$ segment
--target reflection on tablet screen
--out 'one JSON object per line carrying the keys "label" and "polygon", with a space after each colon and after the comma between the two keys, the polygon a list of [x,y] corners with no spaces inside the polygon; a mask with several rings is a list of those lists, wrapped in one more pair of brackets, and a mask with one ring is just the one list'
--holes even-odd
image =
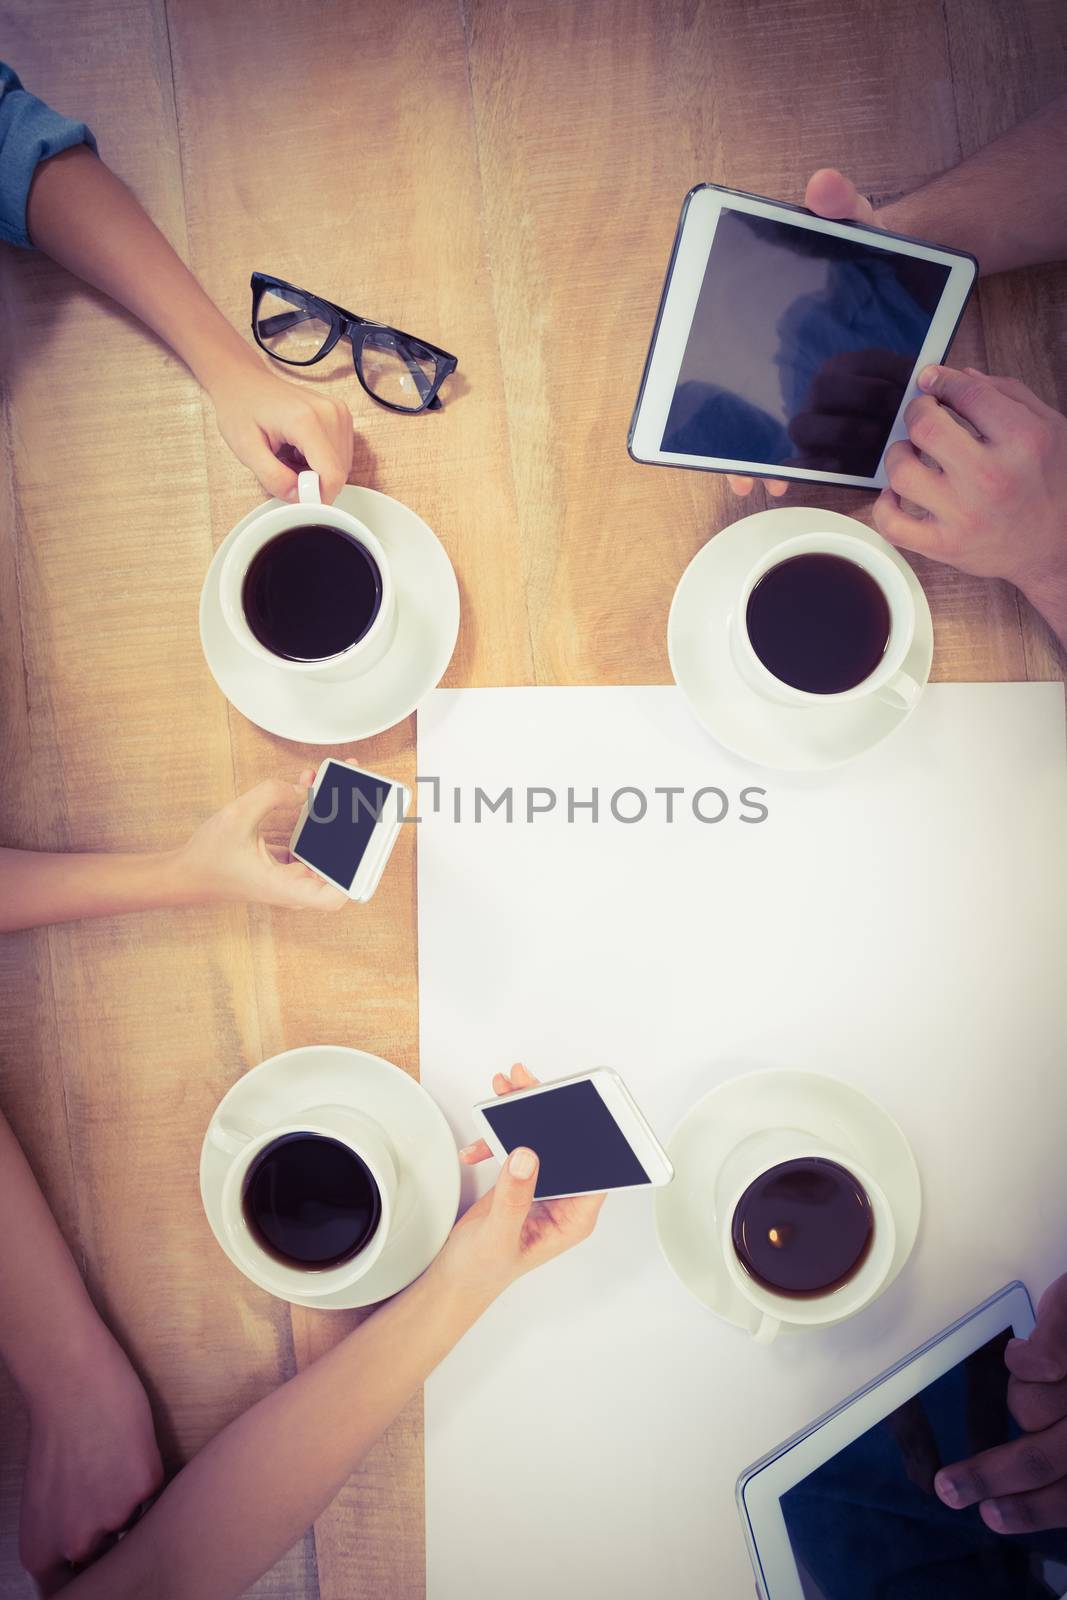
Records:
{"label": "reflection on tablet screen", "polygon": [[873,477],[950,273],[947,265],[724,207],[718,220],[662,440],[663,451]]}
{"label": "reflection on tablet screen", "polygon": [[1067,1590],[1067,1532],[1058,1530],[1028,1535],[998,1536],[985,1527],[975,1507],[956,1512],[943,1505],[932,1490],[938,1469],[1020,1435],[1007,1407],[1006,1330],[854,1441],[782,1496],[781,1507],[806,1600],[1058,1600]]}

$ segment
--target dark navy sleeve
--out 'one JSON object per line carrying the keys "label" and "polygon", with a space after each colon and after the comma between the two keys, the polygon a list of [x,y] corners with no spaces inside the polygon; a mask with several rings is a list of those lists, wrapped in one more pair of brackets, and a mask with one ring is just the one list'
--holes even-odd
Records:
{"label": "dark navy sleeve", "polygon": [[9,66],[0,61],[0,238],[24,248],[33,248],[26,226],[26,209],[29,190],[38,164],[63,150],[83,143],[96,150],[96,139],[84,123],[61,116],[23,88],[18,76]]}

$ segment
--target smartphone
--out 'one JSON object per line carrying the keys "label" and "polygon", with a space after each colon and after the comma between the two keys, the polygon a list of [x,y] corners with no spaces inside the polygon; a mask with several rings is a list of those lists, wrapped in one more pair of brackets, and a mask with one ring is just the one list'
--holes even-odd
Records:
{"label": "smartphone", "polygon": [[876,488],[886,485],[884,458],[889,445],[907,435],[903,417],[924,365],[943,361],[974,284],[978,263],[967,253],[849,221],[823,219],[800,207],[704,183],[685,198],[627,443],[635,461],[713,471]]}
{"label": "smartphone", "polygon": [[539,1156],[535,1199],[557,1198],[611,1190],[664,1185],[675,1176],[670,1160],[620,1077],[613,1069],[599,1068],[583,1074],[519,1091],[481,1103],[474,1108],[481,1136],[502,1162],[515,1147],[527,1146]]}
{"label": "smartphone", "polygon": [[377,887],[411,801],[411,791],[395,780],[328,758],[320,765],[290,841],[290,854],[355,901],[368,901]]}

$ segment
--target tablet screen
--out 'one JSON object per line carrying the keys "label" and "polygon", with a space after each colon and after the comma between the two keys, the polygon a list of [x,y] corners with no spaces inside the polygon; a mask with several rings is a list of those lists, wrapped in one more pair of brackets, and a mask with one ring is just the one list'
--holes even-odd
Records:
{"label": "tablet screen", "polygon": [[805,1600],[1056,1600],[1067,1591],[1067,1531],[1003,1536],[986,1529],[975,1507],[955,1511],[943,1505],[932,1489],[935,1473],[943,1467],[1019,1435],[1007,1406],[1007,1373],[1003,1358],[1010,1331],[1003,1332],[866,1432],[781,1496],[781,1507]]}
{"label": "tablet screen", "polygon": [[948,265],[725,207],[717,222],[662,439],[663,451],[866,477],[874,476],[951,271]]}

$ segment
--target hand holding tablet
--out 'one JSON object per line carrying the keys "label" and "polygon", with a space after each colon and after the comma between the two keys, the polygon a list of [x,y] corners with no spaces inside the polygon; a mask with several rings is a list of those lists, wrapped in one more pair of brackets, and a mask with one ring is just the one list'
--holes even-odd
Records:
{"label": "hand holding tablet", "polygon": [[630,450],[634,460],[708,470],[871,487],[884,486],[886,447],[904,436],[903,408],[915,392],[918,371],[945,356],[976,276],[977,264],[970,255],[872,228],[867,222],[827,219],[800,208],[712,185],[700,185],[685,200],[630,432]]}
{"label": "hand holding tablet", "polygon": [[1053,1283],[1039,1302],[1036,1325],[1028,1338],[1009,1341],[1003,1358],[1011,1374],[1007,1389],[1008,1407],[1025,1435],[940,1470],[933,1483],[940,1500],[956,1510],[977,1504],[984,1524],[995,1532],[1008,1534],[1067,1527],[1067,1274]]}
{"label": "hand holding tablet", "polygon": [[[1067,1559],[1067,1475],[1067,1278],[1062,1278],[1043,1297],[1037,1326],[1024,1286],[1011,1284],[743,1473],[737,1487],[739,1511],[764,1600],[879,1600],[886,1595],[937,1596],[939,1600],[996,1600],[1061,1592],[1044,1586]],[[961,1443],[992,1446],[948,1466]]]}

